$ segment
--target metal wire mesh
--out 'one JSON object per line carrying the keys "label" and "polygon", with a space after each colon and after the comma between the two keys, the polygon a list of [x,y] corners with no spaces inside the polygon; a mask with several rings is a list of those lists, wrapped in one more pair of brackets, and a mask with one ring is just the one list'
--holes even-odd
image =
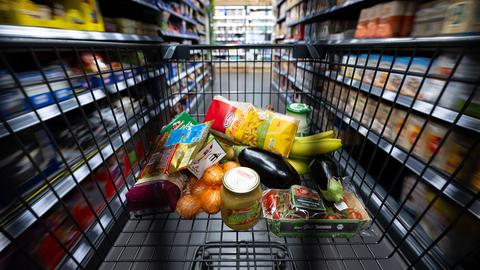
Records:
{"label": "metal wire mesh", "polygon": [[[2,265],[37,268],[82,268],[96,266],[103,262],[102,267],[179,268],[340,269],[356,268],[380,269],[473,267],[477,265],[478,245],[479,192],[474,180],[478,162],[478,99],[479,71],[470,63],[478,63],[478,50],[470,46],[477,40],[460,38],[455,40],[402,42],[384,44],[370,41],[359,44],[288,45],[167,47],[158,45],[107,44],[99,42],[31,42],[3,43],[0,56],[2,73],[2,100],[6,100],[1,113],[0,143],[5,151],[2,157],[2,213],[0,240]],[[216,95],[285,113],[287,103],[295,101],[306,103],[313,107],[311,131],[334,129],[345,145],[334,156],[351,177],[373,220],[372,227],[375,234],[358,236],[352,239],[287,238],[273,236],[264,219],[248,232],[235,232],[224,226],[219,215],[201,215],[190,221],[180,219],[175,213],[128,218],[125,207],[125,193],[134,182],[147,157],[159,128],[180,111],[186,111],[199,121],[203,120],[211,100]],[[428,227],[441,207],[450,214],[437,228]],[[37,70],[35,81],[25,79],[30,70]],[[413,204],[412,199],[424,192],[426,199]],[[425,141],[425,136],[435,136],[433,140]],[[38,238],[38,244],[28,240]],[[66,94],[58,91],[68,89]]]}

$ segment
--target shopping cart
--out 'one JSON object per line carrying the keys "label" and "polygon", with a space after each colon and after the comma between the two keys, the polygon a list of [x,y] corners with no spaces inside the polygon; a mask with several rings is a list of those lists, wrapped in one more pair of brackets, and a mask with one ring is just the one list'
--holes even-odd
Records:
{"label": "shopping cart", "polygon": [[[2,218],[0,239],[1,265],[10,268],[68,268],[203,269],[248,268],[271,269],[342,269],[469,268],[478,267],[480,206],[478,188],[474,183],[478,153],[478,95],[479,73],[471,63],[478,63],[478,50],[471,45],[479,40],[459,37],[454,39],[393,40],[387,43],[373,40],[355,43],[341,42],[318,45],[190,46],[19,39],[2,42],[0,56],[2,72],[2,104],[0,137],[2,150]],[[160,128],[181,111],[186,111],[198,121],[202,121],[212,98],[217,95],[285,113],[287,103],[302,102],[312,106],[310,132],[334,129],[336,136],[343,140],[344,147],[333,154],[346,175],[350,176],[372,219],[370,234],[361,234],[351,239],[327,238],[286,238],[273,235],[263,219],[250,231],[236,232],[225,226],[219,214],[199,214],[194,220],[183,220],[175,213],[161,213],[145,216],[130,216],[125,207],[125,195],[144,166]],[[434,94],[423,92],[422,84],[436,87]],[[430,143],[429,154],[416,146]],[[440,74],[430,71],[438,67],[451,70]],[[454,152],[456,159],[444,161],[445,156]],[[438,135],[426,142],[422,134]],[[36,70],[35,78],[28,77],[28,70]]]}

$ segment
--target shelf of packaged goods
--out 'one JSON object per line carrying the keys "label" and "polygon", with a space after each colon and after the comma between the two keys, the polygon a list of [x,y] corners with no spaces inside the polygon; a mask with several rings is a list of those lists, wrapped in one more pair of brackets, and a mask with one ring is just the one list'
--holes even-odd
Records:
{"label": "shelf of packaged goods", "polygon": [[[369,211],[371,217],[375,219],[382,227],[391,226],[390,232],[393,239],[400,239],[406,236],[407,232],[411,229],[415,221],[413,217],[404,209],[399,210],[401,205],[392,196],[388,196],[384,188],[373,179],[356,161],[349,157],[345,150],[341,155],[340,151],[336,151],[333,156],[338,160],[340,165],[344,168],[347,175],[351,176],[352,181],[356,188],[358,193],[362,198]],[[424,249],[433,242],[426,232],[417,225],[406,239],[402,249],[408,257],[417,258]],[[425,269],[430,269],[432,264],[427,268],[428,262],[423,258],[420,264],[425,264]],[[372,213],[379,213],[375,218]],[[433,251],[438,252],[432,249],[432,255]]]}
{"label": "shelf of packaged goods", "polygon": [[192,109],[196,104],[197,103],[199,98],[204,95],[204,91],[208,89],[211,85],[212,81],[211,80],[204,84],[199,88],[201,90],[197,91],[196,95],[192,101],[190,102],[188,107],[186,110],[187,113],[190,113]]}
{"label": "shelf of packaged goods", "polygon": [[290,95],[290,94],[294,94],[292,93],[287,94],[283,89],[280,89],[279,85],[274,81],[272,81],[272,85],[275,90],[279,92],[280,97],[284,99],[285,100],[287,104],[292,103],[294,102]]}
{"label": "shelf of packaged goods", "polygon": [[302,3],[305,0],[296,0],[298,1],[293,1],[293,3],[289,4],[287,1],[287,5],[288,5],[285,10],[286,12],[298,5]]}
{"label": "shelf of packaged goods", "polygon": [[187,5],[195,11],[200,12],[201,10],[200,8],[195,5],[192,1],[188,0],[182,0],[183,3]]}
{"label": "shelf of packaged goods", "polygon": [[164,37],[171,38],[186,39],[195,40],[199,40],[199,36],[198,35],[184,34],[172,32],[165,31],[161,31],[161,35]]}
{"label": "shelf of packaged goods", "polygon": [[[162,5],[163,4],[165,4],[161,1],[158,1],[156,7],[157,10],[159,11],[163,11],[167,12],[176,17],[186,22],[196,25],[198,24],[194,19],[176,12],[167,7]],[[150,7],[153,5],[146,3],[145,5],[145,1],[139,0],[134,0],[134,1]]]}
{"label": "shelf of packaged goods", "polygon": [[[381,93],[383,89],[367,83],[362,83],[358,80],[350,78],[345,78],[341,75],[338,75],[336,72],[328,73],[328,71],[324,77],[354,88],[363,92],[374,96],[398,104],[407,109],[412,107],[414,111],[427,115],[431,114],[435,119],[451,123],[453,123],[460,113],[453,110],[438,106],[435,107],[434,104],[420,100],[416,100],[412,97],[403,95],[393,91],[385,90]],[[480,119],[466,115],[461,115],[456,125],[480,133]]]}
{"label": "shelf of packaged goods", "polygon": [[[48,105],[48,106],[37,109],[37,113],[40,115],[41,121],[45,121],[61,115],[61,111],[66,112],[79,108],[79,106],[83,106],[93,103],[94,101],[102,99],[106,97],[106,93],[116,93],[124,90],[146,80],[145,75],[147,74],[140,74],[126,80],[123,80],[114,84],[107,85],[105,91],[103,87],[90,90],[92,91],[87,90],[77,95],[80,105],[79,105],[74,97],[67,100],[59,102],[61,110],[58,108],[57,104]],[[7,120],[7,122],[15,133],[16,132],[29,128],[41,122],[40,121],[35,114],[36,113],[32,111],[14,117]],[[3,123],[0,123],[0,138],[10,135]],[[158,77],[162,73],[159,69],[148,73],[148,78]],[[48,89],[48,85],[44,84],[45,88]]]}
{"label": "shelf of packaged goods", "polygon": [[0,38],[5,38],[9,39],[22,38],[49,39],[71,40],[94,41],[107,41],[130,42],[163,42],[162,38],[158,36],[149,36],[119,33],[101,32],[70,30],[41,27],[18,26],[8,25],[0,25]]}
{"label": "shelf of packaged goods", "polygon": [[164,101],[161,105],[160,109],[162,110],[169,106],[170,105],[174,105],[181,100],[182,96],[189,93],[192,89],[194,89],[203,78],[209,74],[209,71],[205,71],[204,73],[195,79],[195,83],[193,83],[182,89],[179,92],[175,93],[171,93],[172,97],[169,98]]}
{"label": "shelf of packaged goods", "polygon": [[[86,179],[91,173],[90,169],[94,170],[100,166],[104,161],[110,157],[119,149],[123,146],[123,142],[129,141],[141,128],[158,114],[155,109],[151,109],[143,114],[143,117],[136,121],[128,127],[124,127],[121,135],[110,135],[112,144],[105,145],[100,152],[95,153],[92,157],[87,160],[88,164],[83,160],[69,167],[74,168],[73,173],[77,182],[80,183]],[[20,235],[28,228],[37,221],[36,217],[28,210],[19,205],[5,216],[3,228],[11,235],[16,238]],[[43,186],[37,194],[28,199],[29,206],[40,218],[59,201],[50,187]],[[68,171],[64,171],[59,179],[49,183],[61,199],[77,186],[74,179]],[[4,245],[0,244],[0,247]]]}
{"label": "shelf of packaged goods", "polygon": [[192,73],[198,68],[200,68],[204,66],[204,63],[198,63],[200,64],[196,64],[187,69],[187,71],[184,71],[180,73],[180,76],[177,75],[170,79],[166,81],[167,85],[171,85],[170,86],[176,83],[188,75]]}
{"label": "shelf of packaged goods", "polygon": [[374,0],[348,0],[343,3],[339,5],[336,5],[318,12],[315,12],[311,14],[304,16],[302,19],[291,22],[286,26],[294,26],[301,23],[305,23],[314,21],[318,21],[324,19],[332,14],[343,10],[346,9],[354,8],[359,5],[366,5],[370,2],[372,5],[382,1]]}
{"label": "shelf of packaged goods", "polygon": [[[426,168],[426,163],[419,159],[411,155],[410,156],[402,149],[394,145],[389,141],[370,131],[356,120],[350,117],[343,112],[338,110],[333,106],[327,103],[320,101],[325,107],[329,111],[353,129],[358,130],[359,134],[365,137],[374,144],[378,145],[381,149],[401,163],[405,163],[406,167],[419,176],[425,169],[425,171],[421,177],[424,181],[437,190],[441,190],[446,185],[449,178],[435,169],[430,167]],[[470,200],[474,198],[474,192],[467,190],[452,180],[444,189],[442,193],[461,206],[465,206]],[[469,209],[470,212],[478,218],[480,218],[480,200],[477,200]],[[318,98],[311,95],[309,96],[318,100]]]}
{"label": "shelf of packaged goods", "polygon": [[422,45],[430,47],[438,45],[439,46],[445,45],[454,46],[459,46],[462,44],[469,44],[476,45],[480,40],[480,35],[475,35],[466,35],[462,36],[456,35],[445,36],[425,37],[410,37],[388,38],[357,39],[319,40],[315,42],[308,42],[314,45],[325,46],[325,45],[346,46],[357,46],[361,45],[370,46],[379,45],[383,47],[407,47],[409,48],[414,45],[417,46]]}
{"label": "shelf of packaged goods", "polygon": [[277,7],[284,3],[286,0],[277,0],[275,3],[275,4]]}
{"label": "shelf of packaged goods", "polygon": [[[128,190],[123,183],[119,190],[118,197],[115,193],[112,198],[109,199],[108,208],[106,204],[101,211],[100,209],[98,216],[100,220],[94,219],[90,225],[84,230],[87,237],[95,247],[98,249],[107,236],[112,230],[114,222],[119,219],[124,212],[121,205],[126,203],[126,194]],[[77,262],[80,262],[84,267],[90,262],[88,260],[94,251],[88,240],[83,237],[81,237],[71,249],[71,253]],[[137,165],[130,174],[125,178],[129,188],[132,187],[135,181],[135,177],[138,177],[140,170]],[[58,265],[61,265],[60,269],[77,269],[76,264],[72,258],[66,257],[66,259]]]}
{"label": "shelf of packaged goods", "polygon": [[275,67],[273,68],[274,72],[275,72],[282,76],[287,77],[289,77],[286,75],[288,75],[286,71],[284,71],[280,72],[280,69],[277,67]]}

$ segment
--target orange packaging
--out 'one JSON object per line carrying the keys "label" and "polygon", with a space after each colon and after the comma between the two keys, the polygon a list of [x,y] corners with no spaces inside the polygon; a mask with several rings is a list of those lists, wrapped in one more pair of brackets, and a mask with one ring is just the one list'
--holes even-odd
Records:
{"label": "orange packaging", "polygon": [[377,5],[370,8],[369,9],[369,16],[366,29],[366,38],[372,38],[376,37],[376,30],[378,26],[380,20],[380,16],[382,9],[382,5]]}
{"label": "orange packaging", "polygon": [[415,1],[408,1],[406,5],[401,27],[399,35],[401,37],[409,37],[413,28],[413,24],[415,16],[415,14],[417,6],[417,2]]}
{"label": "orange packaging", "polygon": [[366,37],[367,25],[369,17],[370,17],[369,12],[371,10],[367,9],[363,9],[360,14],[359,20],[357,24],[356,31],[354,37],[359,39],[364,38]]}
{"label": "orange packaging", "polygon": [[403,16],[405,12],[406,7],[408,6],[408,2],[398,1],[393,1],[381,5],[381,7],[377,10],[380,10],[380,17],[376,28],[375,37],[381,38],[398,37],[400,33],[402,26]]}

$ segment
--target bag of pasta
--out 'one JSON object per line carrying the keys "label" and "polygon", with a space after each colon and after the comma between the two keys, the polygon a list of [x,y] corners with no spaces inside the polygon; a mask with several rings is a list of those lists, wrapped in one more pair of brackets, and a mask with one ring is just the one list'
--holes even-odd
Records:
{"label": "bag of pasta", "polygon": [[232,102],[220,96],[215,96],[210,105],[207,113],[205,117],[205,121],[214,121],[211,127],[213,132],[232,141],[250,146],[254,146],[288,157],[293,144],[299,123],[297,119],[286,115],[256,108],[251,103]]}

